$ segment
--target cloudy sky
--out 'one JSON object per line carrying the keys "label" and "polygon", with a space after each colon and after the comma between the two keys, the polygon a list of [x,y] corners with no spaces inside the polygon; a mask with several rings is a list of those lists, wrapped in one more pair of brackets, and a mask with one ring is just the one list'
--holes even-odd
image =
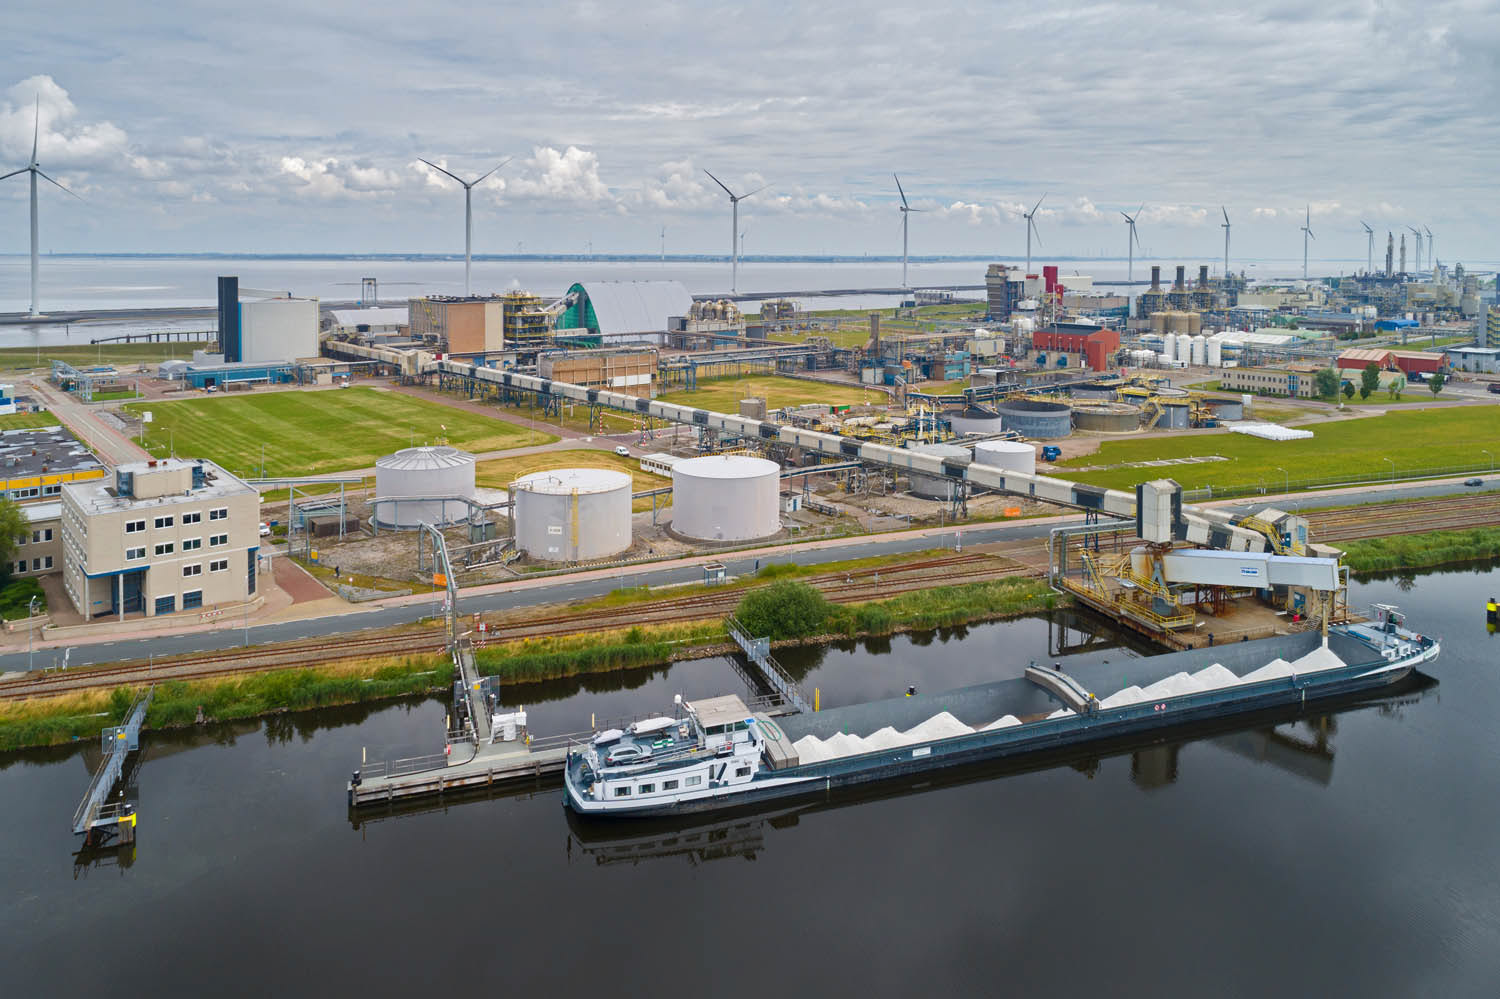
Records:
{"label": "cloudy sky", "polygon": [[[1430,225],[1442,260],[1500,257],[1493,178],[1500,158],[1500,7],[1491,0],[1397,2],[948,4],[651,2],[454,5],[439,0],[139,4],[20,2],[10,9],[0,71],[0,173],[25,165],[31,149],[34,101],[40,97],[40,165],[88,200],[82,205],[53,188],[42,193],[43,251],[439,252],[462,249],[462,192],[417,161],[422,156],[468,177],[515,158],[474,192],[476,252],[655,252],[664,226],[668,252],[724,252],[729,239],[728,205],[703,168],[740,190],[770,185],[741,206],[747,253],[900,253],[900,224],[891,172],[900,172],[913,206],[912,253],[1023,254],[1022,210],[1046,194],[1038,220],[1045,254],[1124,256],[1126,229],[1119,213],[1145,202],[1138,229],[1146,253],[1221,259],[1220,203],[1228,207],[1237,255],[1298,258],[1303,205],[1311,202],[1315,257],[1364,261],[1362,218],[1381,229]],[[0,183],[0,252],[26,251],[26,184],[22,176]]]}

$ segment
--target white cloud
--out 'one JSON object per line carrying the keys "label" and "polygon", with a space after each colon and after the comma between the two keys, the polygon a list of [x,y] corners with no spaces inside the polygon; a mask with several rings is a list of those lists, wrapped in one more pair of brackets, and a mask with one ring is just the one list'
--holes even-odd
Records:
{"label": "white cloud", "polygon": [[563,151],[547,146],[534,147],[532,155],[521,164],[518,177],[500,178],[496,186],[504,190],[505,195],[546,200],[585,203],[614,202],[614,196],[599,175],[599,159],[597,154],[570,145]]}
{"label": "white cloud", "polygon": [[402,181],[396,172],[342,162],[336,156],[310,160],[297,156],[282,156],[279,163],[280,173],[301,183],[296,188],[299,194],[321,198],[362,198],[388,192],[399,186]]}

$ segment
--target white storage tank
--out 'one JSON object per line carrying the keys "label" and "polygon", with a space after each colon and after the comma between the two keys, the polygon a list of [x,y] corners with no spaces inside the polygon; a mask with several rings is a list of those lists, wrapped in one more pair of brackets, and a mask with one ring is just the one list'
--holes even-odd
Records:
{"label": "white storage tank", "polygon": [[1193,337],[1190,342],[1190,363],[1195,366],[1203,366],[1206,362],[1206,338],[1201,335]]}
{"label": "white storage tank", "polygon": [[977,442],[974,447],[974,460],[976,464],[1012,471],[1030,474],[1035,474],[1036,466],[1036,449],[1033,445],[1015,441],[998,440]]}
{"label": "white storage tank", "polygon": [[547,561],[572,562],[607,558],[631,547],[632,478],[627,474],[613,469],[571,468],[536,472],[521,477],[510,485],[518,549],[530,556]]}
{"label": "white storage tank", "polygon": [[773,461],[742,455],[713,455],[679,461],[672,468],[673,492],[672,530],[685,538],[718,542],[751,541],[775,535],[781,528],[778,503],[780,466]]}
{"label": "white storage tank", "polygon": [[1206,344],[1206,362],[1209,367],[1214,368],[1222,367],[1222,343],[1217,339],[1209,339]]}
{"label": "white storage tank", "polygon": [[[910,489],[914,495],[925,498],[947,500],[952,498],[953,481],[946,476],[924,474],[914,470],[909,473]],[[972,456],[967,448],[951,444],[937,443],[912,445],[908,450],[920,454],[937,456],[941,458],[968,458]]]}
{"label": "white storage tank", "polygon": [[1170,367],[1173,359],[1170,353],[1163,351],[1159,356],[1160,365],[1163,367]]}
{"label": "white storage tank", "polygon": [[1163,345],[1161,353],[1162,358],[1169,362],[1175,359],[1178,339],[1177,335],[1172,333],[1167,333],[1163,339]]}
{"label": "white storage tank", "polygon": [[423,522],[435,526],[464,522],[470,511],[469,505],[451,497],[473,497],[475,489],[475,460],[473,456],[450,446],[424,446],[403,449],[376,461],[376,498],[393,501],[376,503],[375,519],[380,526],[411,530]]}

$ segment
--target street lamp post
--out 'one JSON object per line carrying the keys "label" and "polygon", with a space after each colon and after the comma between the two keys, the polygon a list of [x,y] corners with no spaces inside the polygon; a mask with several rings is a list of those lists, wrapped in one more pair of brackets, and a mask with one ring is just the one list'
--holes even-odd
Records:
{"label": "street lamp post", "polygon": [[1284,476],[1284,491],[1288,493],[1290,492],[1289,485],[1289,474],[1285,469],[1275,465],[1276,470],[1282,471]]}
{"label": "street lamp post", "polygon": [[[33,665],[34,621],[28,620],[28,672],[32,671]],[[35,603],[37,598],[34,596],[29,600],[28,607],[28,619],[34,618]]]}
{"label": "street lamp post", "polygon": [[1381,459],[1391,464],[1392,465],[1391,481],[1394,482],[1396,477],[1396,463],[1391,459],[1387,457]]}
{"label": "street lamp post", "polygon": [[1494,472],[1495,468],[1495,462],[1493,454],[1489,450],[1481,448],[1481,453],[1485,454],[1490,458],[1491,472]]}

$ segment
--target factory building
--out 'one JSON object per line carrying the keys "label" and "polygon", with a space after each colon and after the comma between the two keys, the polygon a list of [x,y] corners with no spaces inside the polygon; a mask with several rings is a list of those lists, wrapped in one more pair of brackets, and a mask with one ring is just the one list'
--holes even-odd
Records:
{"label": "factory building", "polygon": [[1479,346],[1491,348],[1500,348],[1500,306],[1489,306],[1485,311],[1482,324],[1478,327],[1476,339]]}
{"label": "factory building", "polygon": [[553,315],[546,308],[540,297],[518,289],[507,293],[502,299],[503,315],[503,342],[512,347],[522,347],[544,341],[553,332]]}
{"label": "factory building", "polygon": [[564,309],[558,321],[559,332],[572,331],[598,340],[601,346],[606,342],[642,342],[659,344],[664,342],[671,318],[688,316],[693,306],[693,298],[679,281],[645,281],[623,282],[591,281],[572,284],[564,300]]}
{"label": "factory building", "polygon": [[464,355],[499,351],[504,348],[504,300],[501,296],[473,297],[451,296],[429,296],[410,299],[408,303],[408,323],[411,337],[445,347],[448,353]]}
{"label": "factory building", "polygon": [[1086,365],[1097,372],[1109,369],[1109,358],[1119,349],[1120,341],[1118,332],[1112,329],[1064,323],[1060,323],[1055,326],[1037,330],[1032,335],[1033,350],[1081,355]]}
{"label": "factory building", "polygon": [[1448,357],[1451,368],[1464,372],[1477,373],[1500,374],[1500,348],[1486,347],[1463,346],[1445,348],[1444,352]]}
{"label": "factory building", "polygon": [[1316,367],[1309,366],[1305,368],[1269,368],[1259,367],[1223,369],[1220,373],[1220,388],[1224,390],[1267,395],[1313,398],[1316,394]]}
{"label": "factory building", "polygon": [[1023,275],[1020,269],[1008,267],[1002,264],[990,264],[986,272],[985,281],[987,296],[987,315],[989,319],[997,321],[1008,320],[1020,300],[1025,297]]}
{"label": "factory building", "polygon": [[1398,370],[1407,376],[1431,374],[1443,370],[1447,365],[1445,354],[1372,348],[1357,348],[1344,351],[1337,357],[1336,366],[1342,370],[1363,370],[1369,363],[1374,363],[1383,370]]}
{"label": "factory building", "polygon": [[334,309],[326,314],[326,328],[331,335],[346,338],[403,335],[409,326],[409,310],[395,307],[357,309]]}
{"label": "factory building", "polygon": [[218,317],[221,348],[226,362],[283,362],[319,355],[319,303],[317,298],[295,298],[290,295],[240,288],[236,276],[219,276],[218,281]]}
{"label": "factory building", "polygon": [[259,536],[259,496],[255,490],[211,461],[166,459],[128,463],[117,467],[113,479],[64,485],[61,504],[63,585],[75,607],[86,619],[139,613],[148,616],[243,602],[255,595]]}
{"label": "factory building", "polygon": [[57,500],[65,484],[105,478],[107,471],[94,455],[62,426],[37,429],[9,429],[0,431],[0,492],[7,498],[24,506],[28,503]]}
{"label": "factory building", "polygon": [[654,396],[654,381],[658,368],[658,353],[650,348],[610,348],[547,352],[538,355],[538,373],[541,377],[591,388],[607,389],[647,398]]}

